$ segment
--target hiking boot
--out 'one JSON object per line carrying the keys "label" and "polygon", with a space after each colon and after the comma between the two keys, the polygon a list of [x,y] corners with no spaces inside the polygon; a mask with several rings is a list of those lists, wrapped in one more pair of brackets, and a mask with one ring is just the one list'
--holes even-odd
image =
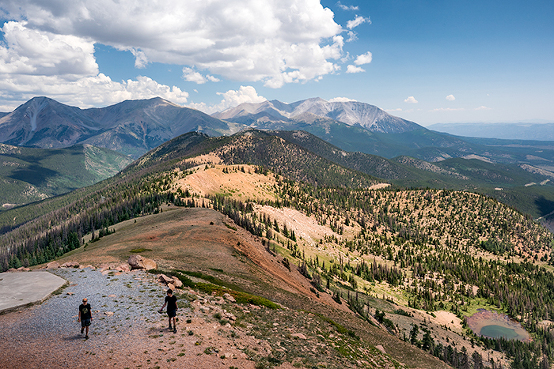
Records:
{"label": "hiking boot", "polygon": [[85,337],[85,340],[88,340],[89,338],[89,337],[87,334]]}
{"label": "hiking boot", "polygon": [[177,333],[177,329],[175,328],[174,327],[173,333]]}

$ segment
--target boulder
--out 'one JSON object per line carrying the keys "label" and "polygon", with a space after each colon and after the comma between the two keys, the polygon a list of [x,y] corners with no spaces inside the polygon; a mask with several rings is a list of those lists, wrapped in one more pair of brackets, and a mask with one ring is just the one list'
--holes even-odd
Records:
{"label": "boulder", "polygon": [[129,264],[121,264],[121,265],[117,267],[117,270],[121,272],[130,272],[130,268]]}
{"label": "boulder", "polygon": [[147,270],[156,269],[157,265],[155,261],[151,259],[145,258],[140,255],[133,255],[128,258],[128,263],[131,269],[142,269]]}
{"label": "boulder", "polygon": [[73,261],[69,261],[64,263],[59,267],[64,268],[77,268],[81,265],[77,262]]}
{"label": "boulder", "polygon": [[158,277],[158,281],[167,285],[173,282],[173,279],[163,274],[159,274]]}
{"label": "boulder", "polygon": [[144,269],[146,270],[157,269],[157,265],[155,261],[151,259],[145,258],[143,258]]}
{"label": "boulder", "polygon": [[292,337],[304,340],[308,339],[307,338],[304,334],[300,333],[295,333],[291,335]]}
{"label": "boulder", "polygon": [[179,288],[183,286],[183,284],[177,277],[174,276],[172,277],[173,281],[172,283],[175,287]]}
{"label": "boulder", "polygon": [[236,301],[234,297],[228,293],[226,293],[223,295],[223,299],[224,298],[228,301],[232,303],[235,303]]}
{"label": "boulder", "polygon": [[375,347],[375,348],[382,352],[384,354],[386,354],[386,352],[383,346],[382,345],[378,345],[376,346]]}
{"label": "boulder", "polygon": [[61,266],[60,265],[58,262],[54,261],[47,263],[47,269],[57,269]]}
{"label": "boulder", "polygon": [[224,318],[229,320],[232,321],[236,321],[237,318],[236,317],[234,314],[227,312],[226,311],[223,315]]}

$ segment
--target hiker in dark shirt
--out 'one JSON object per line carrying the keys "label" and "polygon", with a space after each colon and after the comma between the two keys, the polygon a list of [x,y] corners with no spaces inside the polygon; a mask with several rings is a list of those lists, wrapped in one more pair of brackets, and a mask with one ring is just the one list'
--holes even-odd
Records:
{"label": "hiker in dark shirt", "polygon": [[90,325],[92,320],[91,306],[87,303],[87,298],[82,299],[82,303],[79,307],[79,320],[77,321],[81,322],[81,335],[86,330],[85,340],[89,338],[88,334]]}
{"label": "hiker in dark shirt", "polygon": [[169,329],[171,332],[172,328],[172,319],[173,321],[173,332],[175,333],[177,332],[176,327],[176,313],[178,308],[177,305],[177,300],[176,296],[173,295],[173,291],[169,288],[167,291],[167,296],[165,297],[165,301],[163,305],[159,311],[161,313],[166,305],[167,305],[167,311],[169,322]]}

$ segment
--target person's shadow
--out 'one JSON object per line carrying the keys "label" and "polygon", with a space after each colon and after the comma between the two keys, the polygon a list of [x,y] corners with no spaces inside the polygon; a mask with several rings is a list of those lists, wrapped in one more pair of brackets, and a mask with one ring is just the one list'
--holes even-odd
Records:
{"label": "person's shadow", "polygon": [[70,341],[83,340],[85,339],[84,335],[79,334],[75,334],[75,335],[63,337],[63,340],[66,341]]}

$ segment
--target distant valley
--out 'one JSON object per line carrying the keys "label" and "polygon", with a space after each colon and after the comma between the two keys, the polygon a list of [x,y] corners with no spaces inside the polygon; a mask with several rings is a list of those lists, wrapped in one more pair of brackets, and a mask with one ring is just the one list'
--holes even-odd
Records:
{"label": "distant valley", "polygon": [[454,135],[470,137],[489,138],[516,140],[547,141],[554,141],[554,123],[445,123],[443,124],[436,124],[426,127],[429,129]]}
{"label": "distant valley", "polygon": [[45,149],[21,147],[0,144],[0,205],[5,209],[63,194],[82,187],[89,186],[116,174],[132,162],[132,158],[114,151],[89,145],[78,145],[67,148],[53,149]]}

